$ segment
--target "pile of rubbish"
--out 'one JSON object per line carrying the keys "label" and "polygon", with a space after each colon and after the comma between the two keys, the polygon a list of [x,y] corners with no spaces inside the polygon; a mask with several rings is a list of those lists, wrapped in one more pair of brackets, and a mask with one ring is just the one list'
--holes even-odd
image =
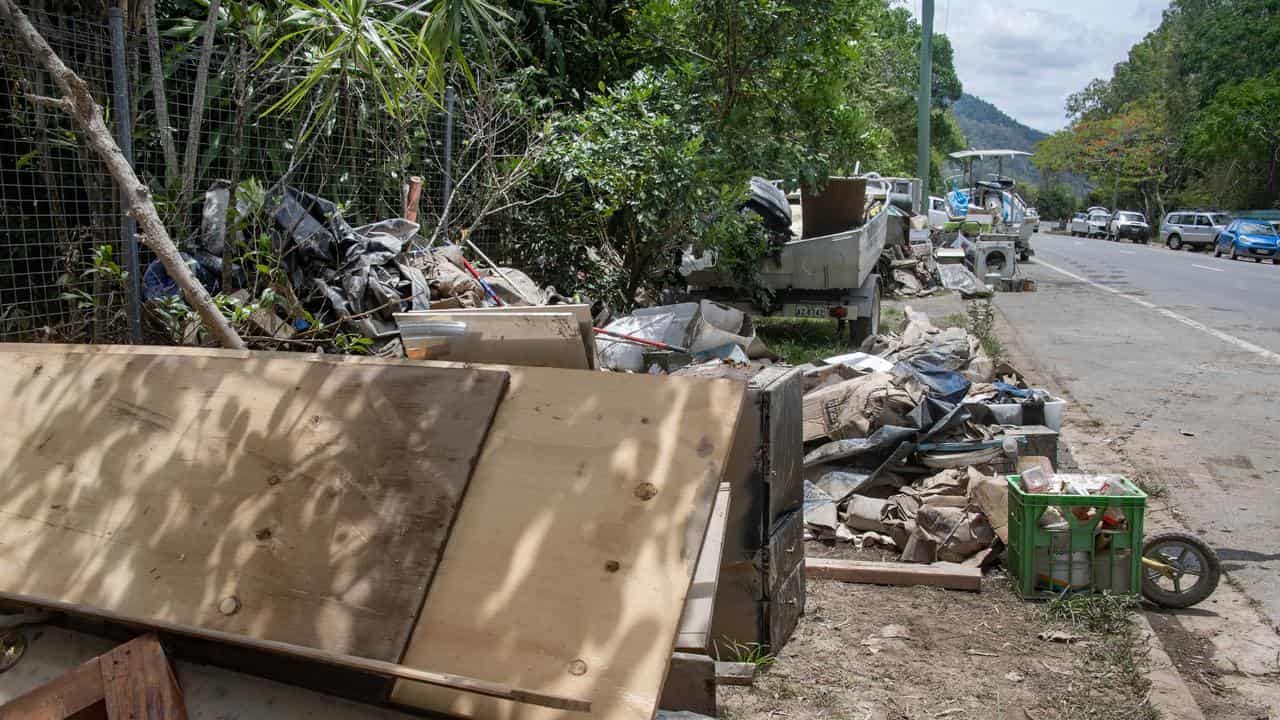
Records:
{"label": "pile of rubbish", "polygon": [[[811,539],[852,542],[858,546],[877,545],[897,552],[908,562],[962,561],[1006,540],[1008,492],[1002,475],[1015,471],[1025,441],[1012,427],[1024,420],[994,409],[1011,397],[1026,402],[1016,407],[1044,407],[1056,401],[1042,391],[1029,389],[1008,366],[997,368],[975,337],[962,328],[938,329],[925,314],[908,309],[902,332],[878,336],[863,346],[871,352],[849,353],[806,366],[803,426],[806,530]],[[1038,419],[1029,411],[1025,419]]]}
{"label": "pile of rubbish", "polygon": [[[400,312],[513,305],[526,306],[567,302],[551,288],[541,288],[521,271],[497,266],[464,238],[488,265],[479,270],[464,257],[462,246],[447,243],[435,247],[419,234],[420,225],[404,218],[393,218],[352,228],[334,202],[291,187],[265,197],[258,220],[266,240],[226,271],[224,264],[230,248],[246,248],[245,232],[228,228],[229,184],[219,181],[205,193],[201,229],[183,246],[183,257],[210,294],[224,293],[240,306],[253,300],[247,288],[271,287],[278,301],[249,315],[252,322],[267,340],[289,342],[296,334],[326,327],[365,338],[370,351],[394,355],[404,354],[394,316]],[[149,265],[142,279],[144,300],[157,301],[180,293],[158,260]],[[237,197],[237,218],[253,214],[243,197]],[[194,333],[183,342],[199,343]]]}

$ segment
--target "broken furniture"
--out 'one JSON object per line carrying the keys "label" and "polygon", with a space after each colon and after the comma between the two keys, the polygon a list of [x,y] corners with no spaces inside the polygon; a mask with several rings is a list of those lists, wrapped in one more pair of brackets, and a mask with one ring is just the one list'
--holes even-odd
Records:
{"label": "broken furniture", "polygon": [[155,634],[146,634],[118,647],[31,691],[0,707],[0,720],[63,720],[97,718],[108,720],[186,720],[187,716],[182,693]]}
{"label": "broken furniture", "polygon": [[801,460],[803,452],[800,431],[802,372],[800,368],[714,365],[691,366],[676,372],[677,376],[720,377],[747,381],[746,411],[725,472],[732,491],[719,585],[716,595],[712,635],[718,649],[753,644],[768,646],[775,654],[787,642],[804,610],[805,597]]}
{"label": "broken furniture", "polygon": [[[160,578],[152,578],[151,545],[127,546],[133,522],[156,522],[164,536],[188,543],[221,532],[240,550],[217,553],[193,575],[197,583],[274,581],[269,568],[251,578],[237,572],[238,562],[270,562],[271,552],[307,551],[318,596],[337,586],[357,595],[383,589],[358,571],[337,573],[313,562],[363,556],[381,520],[372,512],[368,466],[312,476],[321,461],[352,453],[393,478],[438,455],[430,429],[451,427],[450,413],[478,413],[458,382],[507,374],[510,386],[497,406],[433,575],[400,569],[392,577],[415,588],[423,604],[390,611],[379,621],[408,629],[408,644],[392,662],[551,696],[589,700],[592,718],[647,718],[653,713],[675,642],[677,626],[742,408],[742,383],[694,378],[666,378],[517,367],[463,368],[453,364],[199,349],[0,346],[0,361],[18,355],[25,369],[3,373],[22,411],[8,416],[34,440],[21,447],[8,437],[0,452],[42,453],[55,446],[63,456],[99,458],[70,467],[54,459],[46,470],[12,474],[5,513],[60,512],[93,533],[57,540],[82,554],[65,557],[42,578],[51,585],[65,571],[93,572],[107,580],[123,576],[142,591],[178,575],[194,582],[179,554],[162,555]],[[209,493],[239,489],[243,469],[275,464],[280,483],[265,472],[243,496],[196,503],[177,476],[166,487],[134,478],[114,500],[125,510],[105,520],[73,495],[45,504],[66,484],[103,473],[123,473],[191,450],[199,442],[222,461],[223,474],[210,478]],[[448,688],[398,681],[390,699],[412,707],[470,717],[582,717],[572,711],[477,695],[461,683]],[[328,613],[297,607],[297,624],[321,628],[350,644],[376,640],[350,635],[360,608],[345,608],[339,595]],[[309,524],[259,539],[257,524],[242,520],[201,523],[210,513],[233,508],[253,519],[312,517]],[[244,633],[273,633],[283,610],[268,619],[237,593],[242,606],[216,622],[237,623]],[[289,442],[322,443],[302,457],[264,458],[258,441],[278,424]],[[350,439],[355,432],[385,433],[426,447],[376,456]],[[73,373],[74,382],[53,371],[68,362],[98,368],[127,364],[130,374]],[[172,603],[132,618],[143,626],[156,614],[189,615],[187,596],[171,592]],[[50,427],[81,432],[81,443],[40,444]],[[415,389],[413,376],[451,378],[455,385],[431,392]],[[437,502],[403,501],[397,503],[447,524]],[[38,548],[52,552],[61,527],[40,524]],[[101,437],[106,449],[127,448],[134,435],[152,439],[123,454],[112,454],[83,440]],[[0,576],[0,589],[26,591],[33,577]],[[422,553],[410,548],[398,553],[382,552],[380,560],[394,565]],[[220,367],[223,360],[241,362],[244,367],[192,375],[188,367]],[[9,553],[33,551],[29,537],[5,540]],[[438,471],[424,470],[413,477],[432,492]],[[101,605],[136,602],[133,597],[94,596]],[[33,379],[47,374],[53,391],[36,393]],[[61,412],[46,420],[40,397]],[[355,384],[357,392],[334,399],[334,393]],[[26,560],[6,558],[6,567],[22,568]],[[397,541],[422,543],[423,531]],[[226,596],[211,592],[215,613]],[[152,368],[178,368],[168,378]],[[296,494],[314,486],[316,498]],[[28,524],[7,522],[11,532]]]}

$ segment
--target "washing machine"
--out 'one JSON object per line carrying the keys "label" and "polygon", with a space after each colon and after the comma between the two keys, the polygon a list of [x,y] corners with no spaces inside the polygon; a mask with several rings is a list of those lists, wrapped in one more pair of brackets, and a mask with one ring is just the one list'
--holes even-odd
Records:
{"label": "washing machine", "polygon": [[973,259],[973,271],[976,276],[984,281],[991,277],[998,277],[1002,279],[1012,279],[1016,273],[1017,251],[1016,242],[1012,240],[983,240],[979,239],[972,247]]}

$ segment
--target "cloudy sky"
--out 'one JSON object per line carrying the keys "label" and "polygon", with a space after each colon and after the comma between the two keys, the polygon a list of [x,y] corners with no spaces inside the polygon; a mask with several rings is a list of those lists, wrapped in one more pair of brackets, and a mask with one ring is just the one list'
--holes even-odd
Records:
{"label": "cloudy sky", "polygon": [[[1067,95],[1080,89],[1095,77],[1110,77],[1112,65],[1126,57],[1129,47],[1157,27],[1168,0],[935,0],[935,32],[945,32],[953,43],[957,71],[966,91],[990,102],[1024,124],[1050,133],[1065,125],[1063,105]],[[902,0],[917,13],[922,0]]]}

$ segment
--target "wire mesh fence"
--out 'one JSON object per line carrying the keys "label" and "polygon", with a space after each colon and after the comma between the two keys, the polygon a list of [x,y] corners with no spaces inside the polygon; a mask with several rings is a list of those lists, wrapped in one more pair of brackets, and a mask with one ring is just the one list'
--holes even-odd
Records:
{"label": "wire mesh fence", "polygon": [[[307,69],[284,64],[260,67],[255,56],[233,38],[218,41],[207,60],[207,81],[202,82],[202,43],[181,38],[163,38],[153,53],[144,32],[125,34],[121,61],[127,82],[128,107],[122,107],[112,80],[111,30],[108,23],[33,13],[32,21],[67,65],[85,79],[114,131],[125,122],[131,131],[135,172],[149,187],[167,228],[183,249],[200,230],[204,191],[220,182],[265,192],[291,186],[334,202],[353,226],[402,215],[410,176],[422,178],[419,222],[427,235],[435,231],[445,207],[446,167],[454,145],[444,98],[431,99],[432,110],[405,121],[381,110],[377,102],[353,94],[336,98],[329,117],[298,119],[271,109]],[[121,227],[125,214],[112,179],[65,114],[30,98],[59,95],[52,80],[7,28],[0,28],[0,341],[127,342],[131,336],[127,308],[129,290],[141,284],[142,276],[125,280],[127,241]],[[145,272],[153,257],[140,246],[139,270]],[[486,237],[476,236],[482,246],[493,246]]]}

